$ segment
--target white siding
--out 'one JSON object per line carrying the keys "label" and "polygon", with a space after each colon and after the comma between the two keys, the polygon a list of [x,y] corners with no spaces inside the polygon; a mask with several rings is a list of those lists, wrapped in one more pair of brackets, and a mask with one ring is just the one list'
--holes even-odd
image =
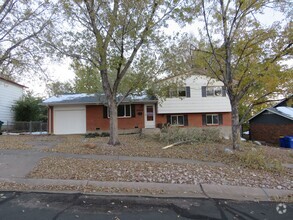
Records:
{"label": "white siding", "polygon": [[190,97],[182,98],[166,98],[166,100],[159,101],[158,108],[158,114],[179,113],[194,113],[215,112],[231,112],[231,107],[227,94],[226,97],[221,96],[215,97],[202,97],[202,86],[223,86],[224,83],[210,79],[204,76],[190,76],[186,81],[186,86],[190,86]]}
{"label": "white siding", "polygon": [[15,103],[18,100],[22,97],[23,93],[23,87],[15,85],[15,84],[7,82],[1,79],[0,80],[0,120],[4,122],[4,125],[7,124],[7,121],[14,121],[13,112],[11,109],[11,108]]}

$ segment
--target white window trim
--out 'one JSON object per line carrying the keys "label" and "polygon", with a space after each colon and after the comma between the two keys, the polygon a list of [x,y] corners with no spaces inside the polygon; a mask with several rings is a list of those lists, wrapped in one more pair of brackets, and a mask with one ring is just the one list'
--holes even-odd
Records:
{"label": "white window trim", "polygon": [[[219,125],[219,114],[206,114],[206,125]],[[214,123],[213,120],[213,116],[217,116],[218,118],[218,123]],[[212,123],[208,123],[207,117],[210,116],[212,117]]]}
{"label": "white window trim", "polygon": [[[206,97],[218,97],[222,96],[223,92],[223,90],[222,86],[206,86]],[[215,90],[216,88],[220,88],[221,90],[220,95],[215,95]],[[209,89],[212,88],[213,90],[213,95],[208,95],[208,89]]]}
{"label": "white window trim", "polygon": [[[131,118],[132,116],[132,110],[131,105],[129,104],[124,104],[119,106],[124,106],[124,114],[126,114],[126,106],[127,106],[131,106],[129,108],[130,108],[130,112],[129,110],[130,113],[130,116],[125,116],[127,115],[121,116],[117,116],[119,118]],[[108,106],[107,108],[107,115],[109,119],[110,117],[110,111]],[[117,115],[118,115],[118,105],[117,107]]]}
{"label": "white window trim", "polygon": [[[184,126],[184,115],[170,115],[170,122],[172,126]],[[178,118],[179,116],[183,118],[183,124],[178,124],[178,120],[179,122]],[[176,117],[177,119],[176,118],[177,124],[172,124],[172,117]]]}

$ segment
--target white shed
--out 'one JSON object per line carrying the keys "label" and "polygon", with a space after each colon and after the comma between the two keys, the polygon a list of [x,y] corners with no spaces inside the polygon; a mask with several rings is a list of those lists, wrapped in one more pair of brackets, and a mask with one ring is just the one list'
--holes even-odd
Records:
{"label": "white shed", "polygon": [[4,121],[4,126],[7,125],[8,120],[9,122],[14,121],[14,116],[13,112],[11,108],[15,103],[18,100],[23,96],[23,91],[25,87],[25,86],[19,84],[10,80],[8,80],[0,76],[0,121]]}

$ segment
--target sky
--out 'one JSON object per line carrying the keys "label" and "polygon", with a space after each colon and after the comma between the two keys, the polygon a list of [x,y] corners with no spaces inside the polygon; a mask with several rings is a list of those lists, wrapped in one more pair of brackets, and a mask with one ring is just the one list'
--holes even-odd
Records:
{"label": "sky", "polygon": [[[53,62],[49,61],[46,66],[47,70],[47,75],[51,82],[56,81],[64,82],[69,81],[74,79],[75,75],[73,71],[70,67],[70,58],[65,59],[58,62]],[[198,30],[203,28],[203,23],[196,23],[190,24],[182,28],[175,22],[171,21],[168,26],[168,28],[165,28],[164,31],[167,35],[173,35],[177,32],[183,33],[184,32],[189,33],[193,35],[198,36]],[[46,86],[46,82],[37,78],[32,79],[24,79],[19,82],[29,88],[26,90],[33,91],[34,95],[41,97],[47,97]],[[271,9],[267,9],[263,15],[258,16],[262,23],[269,26],[277,19],[277,20],[281,17],[281,13],[279,13]],[[293,67],[293,62],[292,59],[288,64]]]}

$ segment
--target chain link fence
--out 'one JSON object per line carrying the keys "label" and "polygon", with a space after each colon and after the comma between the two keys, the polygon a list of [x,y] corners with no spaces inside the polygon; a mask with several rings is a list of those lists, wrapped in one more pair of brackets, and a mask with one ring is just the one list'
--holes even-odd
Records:
{"label": "chain link fence", "polygon": [[10,122],[8,121],[2,128],[2,130],[7,132],[24,133],[43,132],[47,132],[48,130],[47,126],[47,122],[37,121],[28,121],[30,122],[24,121]]}

